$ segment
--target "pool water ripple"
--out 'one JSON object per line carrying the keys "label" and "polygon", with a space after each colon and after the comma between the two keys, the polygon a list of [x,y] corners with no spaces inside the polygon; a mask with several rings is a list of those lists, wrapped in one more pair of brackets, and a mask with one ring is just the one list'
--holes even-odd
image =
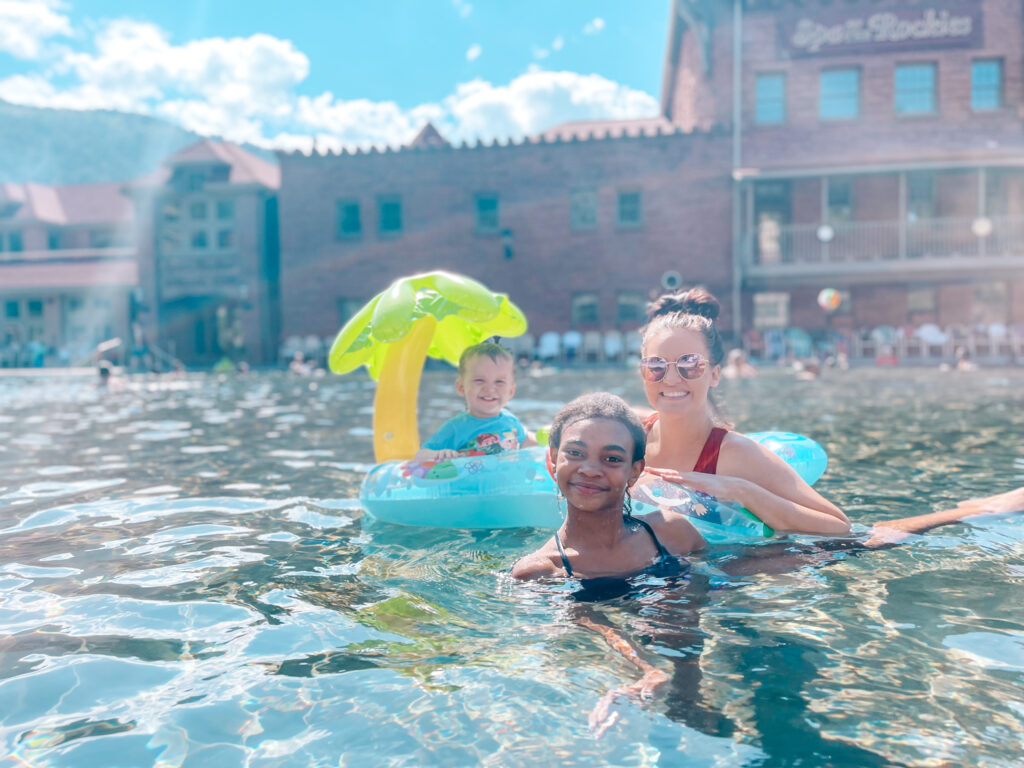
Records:
{"label": "pool water ripple", "polygon": [[[643,580],[612,594],[579,593],[573,584],[517,585],[507,575],[515,558],[547,537],[540,531],[457,531],[389,526],[365,517],[356,498],[361,477],[372,462],[372,385],[361,377],[309,379],[261,375],[128,379],[106,392],[86,378],[0,379],[0,681],[0,755],[34,766],[426,765],[1013,765],[1024,749],[1024,518],[985,518],[916,537],[899,548],[867,552],[822,552],[809,538],[747,550],[718,548],[694,558],[692,579]],[[937,377],[926,371],[855,371],[808,383],[772,375],[723,387],[727,414],[745,431],[781,428],[813,435],[831,454],[831,470],[819,485],[860,523],[931,510],[1021,483],[1024,375],[1017,370]],[[587,715],[606,691],[635,681],[636,669],[579,624],[584,619],[611,624],[671,678],[650,701],[617,703],[618,722],[598,740],[587,728]],[[542,425],[584,385],[578,371],[520,380],[515,410],[531,426]],[[458,409],[447,372],[424,376],[424,432]],[[615,389],[640,403],[640,387],[615,370],[586,372],[586,386]],[[723,564],[750,563],[749,572],[727,578]]]}

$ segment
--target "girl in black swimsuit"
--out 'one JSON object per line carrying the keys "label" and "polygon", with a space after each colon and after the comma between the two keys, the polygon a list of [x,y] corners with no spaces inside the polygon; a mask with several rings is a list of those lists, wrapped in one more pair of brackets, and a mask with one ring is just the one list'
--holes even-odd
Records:
{"label": "girl in black swimsuit", "polygon": [[512,569],[514,578],[526,579],[561,575],[588,580],[599,578],[622,578],[642,573],[661,576],[685,574],[686,562],[680,558],[703,545],[703,539],[684,516],[670,511],[654,512],[641,520],[630,515],[629,490],[643,472],[646,438],[640,419],[622,399],[604,392],[579,397],[560,410],[551,426],[549,442],[556,483],[566,502],[567,516],[561,528],[540,550],[519,560]]}

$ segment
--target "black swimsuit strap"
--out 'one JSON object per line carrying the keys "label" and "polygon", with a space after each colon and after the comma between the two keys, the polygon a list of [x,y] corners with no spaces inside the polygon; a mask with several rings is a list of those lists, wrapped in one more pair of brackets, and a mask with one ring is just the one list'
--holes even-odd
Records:
{"label": "black swimsuit strap", "polygon": [[[655,533],[652,526],[643,519],[636,517],[629,517],[630,522],[637,523],[646,529],[656,547],[658,555],[658,564],[669,562],[668,563],[676,564],[680,561],[676,556],[671,554],[662,544]],[[572,568],[556,530],[554,536],[564,569],[570,578],[574,576]]]}
{"label": "black swimsuit strap", "polygon": [[641,518],[637,517],[631,517],[630,520],[638,523],[645,528],[650,535],[657,549],[659,560],[663,561],[667,559],[677,561],[678,559],[667,550],[662,544],[656,535],[651,525]]}
{"label": "black swimsuit strap", "polygon": [[554,535],[554,536],[559,553],[561,557],[562,563],[567,573],[568,577],[572,578],[574,574],[572,568],[563,548],[562,544],[558,535],[557,530]]}

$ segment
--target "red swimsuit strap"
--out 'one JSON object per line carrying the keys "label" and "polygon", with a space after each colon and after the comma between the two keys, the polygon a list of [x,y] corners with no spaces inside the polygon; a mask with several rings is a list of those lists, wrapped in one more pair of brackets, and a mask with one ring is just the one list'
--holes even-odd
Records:
{"label": "red swimsuit strap", "polygon": [[[719,427],[714,427],[708,437],[699,456],[693,471],[711,474],[717,474],[717,464],[722,441],[729,430]],[[654,425],[658,420],[659,413],[655,412],[642,421],[645,431],[649,434]]]}
{"label": "red swimsuit strap", "polygon": [[717,474],[717,464],[722,441],[727,433],[726,429],[719,427],[713,428],[704,445],[693,471],[702,473]]}

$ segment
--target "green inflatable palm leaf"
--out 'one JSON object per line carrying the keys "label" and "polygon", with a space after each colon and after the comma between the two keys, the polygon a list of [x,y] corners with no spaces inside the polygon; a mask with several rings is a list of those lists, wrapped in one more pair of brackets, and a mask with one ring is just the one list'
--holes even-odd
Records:
{"label": "green inflatable palm leaf", "polygon": [[454,273],[436,271],[401,278],[371,300],[340,330],[330,350],[328,362],[332,372],[343,374],[365,365],[373,379],[378,380],[389,345],[406,337],[419,321],[432,317],[437,322],[427,355],[457,365],[462,350],[491,336],[514,337],[526,332],[527,323],[523,313],[503,293],[494,293],[478,282]]}

